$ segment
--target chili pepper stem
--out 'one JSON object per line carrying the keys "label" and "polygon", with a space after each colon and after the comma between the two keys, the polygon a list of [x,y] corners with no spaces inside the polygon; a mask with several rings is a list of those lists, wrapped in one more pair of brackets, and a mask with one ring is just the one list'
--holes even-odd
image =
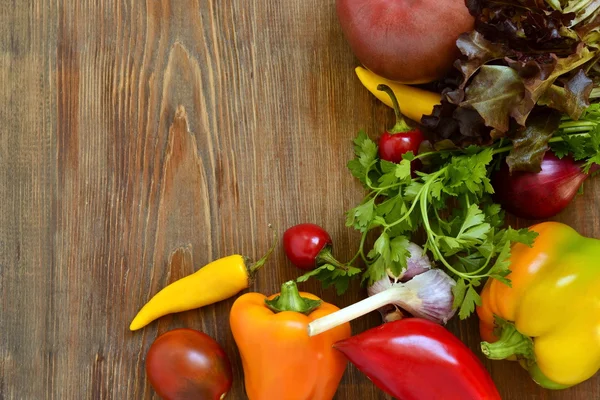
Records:
{"label": "chili pepper stem", "polygon": [[276,313],[286,311],[290,311],[302,313],[307,315],[309,314],[321,305],[321,301],[302,297],[300,295],[296,283],[292,280],[282,284],[280,294],[271,300],[264,300],[267,307]]}
{"label": "chili pepper stem", "polygon": [[400,298],[406,297],[411,295],[411,290],[401,286],[397,286],[383,291],[326,316],[312,321],[308,326],[308,336],[314,336],[320,334],[359,317],[376,310],[384,306],[395,302]]}
{"label": "chili pepper stem", "polygon": [[[277,243],[277,233],[274,229],[273,234],[273,241],[271,245],[266,254],[254,263],[249,263],[246,261],[247,268],[249,279],[252,280],[256,274],[264,265],[274,250]],[[269,228],[273,228],[272,227],[269,223]]]}
{"label": "chili pepper stem", "polygon": [[481,349],[486,357],[496,360],[502,360],[514,355],[521,356],[530,360],[533,356],[533,344],[531,338],[528,337],[520,333],[512,323],[505,323],[502,328],[502,332],[498,341],[491,343],[485,341],[481,343]]}
{"label": "chili pepper stem", "polygon": [[394,92],[390,87],[384,84],[379,84],[376,88],[380,91],[384,91],[391,99],[393,106],[394,111],[396,118],[396,122],[393,128],[388,132],[391,134],[405,132],[412,130],[405,121],[404,117],[401,113],[400,107]]}

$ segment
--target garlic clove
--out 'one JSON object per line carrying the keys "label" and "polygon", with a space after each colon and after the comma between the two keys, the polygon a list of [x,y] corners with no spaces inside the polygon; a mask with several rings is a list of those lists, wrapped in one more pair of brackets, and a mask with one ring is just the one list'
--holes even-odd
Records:
{"label": "garlic clove", "polygon": [[[405,317],[401,310],[397,306],[393,305],[389,305],[380,309],[380,313],[382,314],[382,318],[385,323],[396,321],[401,319]],[[385,308],[385,313],[381,311]]]}
{"label": "garlic clove", "polygon": [[390,269],[387,269],[386,272],[389,278],[396,282],[400,281],[405,282],[420,274],[421,274],[431,269],[431,262],[423,248],[412,242],[408,242],[407,249],[410,255],[407,259],[407,267],[403,269],[402,273],[398,276],[394,275]]}
{"label": "garlic clove", "polygon": [[431,262],[429,258],[423,248],[419,246],[414,243],[410,242],[407,248],[411,256],[407,260],[407,268],[403,273],[400,280],[404,282],[408,281],[416,276],[421,274],[431,269]]}

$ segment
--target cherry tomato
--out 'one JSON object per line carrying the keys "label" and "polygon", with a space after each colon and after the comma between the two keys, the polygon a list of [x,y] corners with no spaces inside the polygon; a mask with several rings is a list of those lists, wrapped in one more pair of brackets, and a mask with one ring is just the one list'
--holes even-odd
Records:
{"label": "cherry tomato", "polygon": [[232,384],[232,371],[229,359],[219,344],[208,335],[193,329],[175,329],[165,333],[157,338],[150,347],[146,360],[146,373],[151,385],[161,398],[165,400],[182,400],[186,399],[203,400],[221,400],[230,389]]}
{"label": "cherry tomato", "polygon": [[328,233],[321,227],[315,224],[308,223],[304,223],[292,227],[285,231],[283,237],[283,242],[285,253],[292,263],[299,268],[306,270],[311,270],[317,267],[317,258],[324,248],[331,245],[332,241]]}
{"label": "cherry tomato", "polygon": [[379,138],[379,155],[381,159],[396,163],[402,162],[402,156],[407,152],[412,151],[414,155],[418,154],[419,147],[424,138],[423,133],[418,129],[414,129],[406,132],[392,133],[386,132]]}

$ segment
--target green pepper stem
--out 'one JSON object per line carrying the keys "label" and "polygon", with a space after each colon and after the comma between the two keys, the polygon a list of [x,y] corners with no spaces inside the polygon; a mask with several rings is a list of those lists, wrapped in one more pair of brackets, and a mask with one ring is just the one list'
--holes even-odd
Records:
{"label": "green pepper stem", "polygon": [[389,132],[390,134],[406,132],[412,130],[405,121],[403,116],[396,96],[392,89],[388,86],[384,84],[379,84],[376,88],[380,91],[384,91],[391,99],[393,105],[394,111],[396,118],[396,123],[393,128]]}
{"label": "green pepper stem", "polygon": [[292,280],[281,285],[281,293],[271,300],[266,299],[265,303],[268,308],[276,313],[286,311],[290,311],[297,312],[308,315],[309,314],[321,305],[322,301],[305,298],[300,296],[296,283]]}
{"label": "green pepper stem", "polygon": [[502,331],[499,340],[493,343],[485,342],[485,341],[481,343],[481,349],[486,357],[496,360],[502,360],[514,355],[523,357],[529,359],[534,359],[533,346],[532,339],[520,333],[512,323],[505,323],[502,327]]}
{"label": "green pepper stem", "polygon": [[541,370],[536,362],[526,361],[521,363],[521,365],[528,370],[529,373],[533,380],[539,385],[544,388],[552,390],[560,390],[568,388],[574,385],[569,385],[561,384],[553,381],[546,376]]}

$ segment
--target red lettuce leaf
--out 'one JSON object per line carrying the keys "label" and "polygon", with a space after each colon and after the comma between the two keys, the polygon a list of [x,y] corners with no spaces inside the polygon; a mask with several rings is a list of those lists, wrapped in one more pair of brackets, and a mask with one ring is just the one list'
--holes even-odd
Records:
{"label": "red lettuce leaf", "polygon": [[476,110],[483,119],[486,126],[493,128],[499,132],[504,133],[508,131],[510,126],[510,117],[518,117],[515,114],[523,100],[525,95],[525,88],[522,80],[519,76],[518,72],[507,66],[486,65],[481,67],[479,72],[465,90],[465,99],[459,106]]}
{"label": "red lettuce leaf", "polygon": [[530,117],[526,128],[517,133],[512,139],[513,143],[513,148],[506,159],[511,174],[516,171],[524,171],[537,172],[541,171],[541,162],[546,152],[549,148],[548,142],[558,128],[562,116],[557,111],[546,108],[535,111]]}
{"label": "red lettuce leaf", "polygon": [[592,80],[581,69],[579,72],[562,87],[555,85],[551,85],[537,104],[545,105],[569,115],[572,119],[576,120],[580,118],[584,110],[590,105],[589,98],[594,85]]}

